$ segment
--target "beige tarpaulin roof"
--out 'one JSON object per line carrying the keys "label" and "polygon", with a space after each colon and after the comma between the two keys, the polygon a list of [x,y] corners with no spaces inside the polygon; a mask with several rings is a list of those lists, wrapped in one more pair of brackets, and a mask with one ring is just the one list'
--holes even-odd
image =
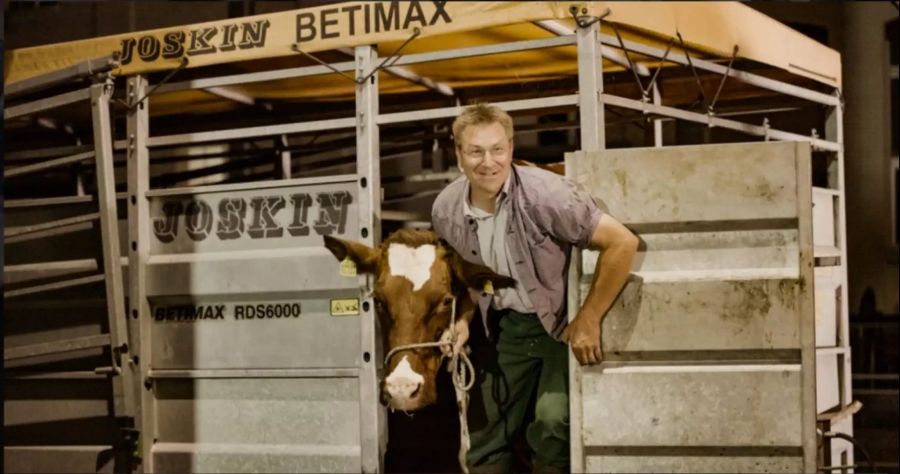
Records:
{"label": "beige tarpaulin roof", "polygon": [[[126,75],[177,68],[183,55],[189,59],[189,68],[273,58],[279,66],[294,67],[302,56],[291,48],[295,45],[309,53],[377,43],[381,57],[393,53],[418,27],[422,34],[403,48],[402,53],[406,54],[553,36],[530,22],[551,19],[574,29],[570,6],[586,9],[588,15],[599,15],[608,7],[611,13],[603,22],[602,33],[613,34],[607,22],[615,22],[624,38],[664,48],[679,32],[692,53],[707,58],[730,58],[735,44],[739,49],[738,57],[757,61],[838,88],[841,80],[840,54],[738,2],[428,2],[353,2],[131,33],[7,51],[3,78],[7,84],[120,51],[123,65],[116,73]],[[575,47],[565,47],[408,65],[408,69],[454,88],[550,79],[576,73]],[[318,76],[264,83],[241,86],[241,91],[257,98],[309,99],[346,97],[353,95],[353,83],[328,76]],[[203,110],[203,92],[193,91],[161,95],[154,107],[188,100]],[[396,93],[422,90],[422,86],[394,77],[381,77],[381,93]],[[604,63],[606,70],[622,69],[617,64]],[[246,63],[248,72],[261,61]],[[658,60],[645,58],[648,66],[656,65]]]}

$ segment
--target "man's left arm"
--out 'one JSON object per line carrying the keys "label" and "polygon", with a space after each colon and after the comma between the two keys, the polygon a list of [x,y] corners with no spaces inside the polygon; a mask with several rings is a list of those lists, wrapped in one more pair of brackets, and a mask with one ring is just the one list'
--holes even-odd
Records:
{"label": "man's left arm", "polygon": [[638,245],[639,240],[632,232],[610,215],[603,213],[592,234],[590,247],[600,251],[592,283],[584,302],[576,317],[565,330],[562,336],[563,340],[570,343],[575,357],[582,365],[599,363],[602,359],[602,345],[601,328],[603,319],[627,280]]}

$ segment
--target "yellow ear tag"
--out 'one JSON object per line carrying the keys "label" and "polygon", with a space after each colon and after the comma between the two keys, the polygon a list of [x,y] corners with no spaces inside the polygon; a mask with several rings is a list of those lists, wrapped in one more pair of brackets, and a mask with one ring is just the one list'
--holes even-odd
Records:
{"label": "yellow ear tag", "polygon": [[484,288],[483,289],[484,293],[491,295],[495,294],[494,293],[494,288],[491,280],[486,280],[484,284]]}
{"label": "yellow ear tag", "polygon": [[357,268],[355,262],[348,256],[340,263],[339,274],[346,277],[352,277],[357,275]]}

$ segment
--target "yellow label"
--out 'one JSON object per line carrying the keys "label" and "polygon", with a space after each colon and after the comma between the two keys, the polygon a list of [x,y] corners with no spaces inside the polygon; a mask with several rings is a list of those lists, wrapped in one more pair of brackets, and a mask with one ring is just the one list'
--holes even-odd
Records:
{"label": "yellow label", "polygon": [[334,299],[330,300],[330,312],[332,316],[340,316],[359,315],[359,300],[355,298],[350,299]]}
{"label": "yellow label", "polygon": [[355,263],[348,255],[340,264],[339,275],[347,277],[352,277],[357,275],[357,268]]}
{"label": "yellow label", "polygon": [[494,288],[491,280],[487,280],[484,284],[484,290],[483,288],[484,293],[491,295],[495,294],[494,293]]}

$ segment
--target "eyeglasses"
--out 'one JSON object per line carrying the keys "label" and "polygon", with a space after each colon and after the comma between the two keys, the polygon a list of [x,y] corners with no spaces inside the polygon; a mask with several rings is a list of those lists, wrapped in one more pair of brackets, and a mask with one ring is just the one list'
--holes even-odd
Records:
{"label": "eyeglasses", "polygon": [[472,159],[484,159],[488,153],[493,157],[501,157],[505,156],[509,153],[509,149],[507,146],[500,145],[489,148],[491,149],[484,149],[476,147],[468,148],[464,146],[461,150],[462,154],[467,158]]}

